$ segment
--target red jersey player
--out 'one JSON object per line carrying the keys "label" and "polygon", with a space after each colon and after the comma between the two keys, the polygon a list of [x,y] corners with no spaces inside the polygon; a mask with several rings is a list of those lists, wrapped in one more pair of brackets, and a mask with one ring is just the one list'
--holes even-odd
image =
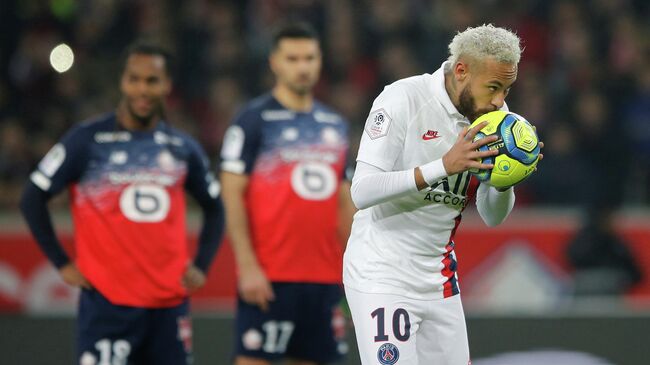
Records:
{"label": "red jersey player", "polygon": [[[47,154],[32,174],[21,201],[21,209],[37,242],[68,284],[82,287],[78,317],[77,364],[186,364],[191,362],[188,293],[204,285],[205,275],[222,236],[224,217],[219,185],[210,172],[205,154],[196,141],[172,127],[163,119],[164,99],[170,92],[169,57],[163,49],[153,45],[139,43],[128,49],[121,79],[122,99],[116,111],[75,126]],[[46,201],[68,187],[73,220],[76,257],[72,262],[61,247],[52,227]],[[193,261],[189,257],[185,219],[185,191],[189,192],[202,208],[204,219],[197,255]]]}
{"label": "red jersey player", "polygon": [[222,153],[222,179],[228,222],[228,231],[237,258],[239,281],[239,297],[236,322],[236,365],[266,364],[281,358],[291,359],[293,364],[321,364],[337,359],[343,350],[341,334],[331,326],[341,298],[342,240],[337,231],[340,218],[343,229],[349,231],[352,205],[349,196],[349,184],[344,178],[348,145],[348,127],[343,118],[313,98],[311,91],[318,78],[321,62],[319,43],[314,31],[306,24],[290,24],[278,30],[274,35],[270,63],[277,80],[272,92],[250,102],[234,121],[226,133]]}

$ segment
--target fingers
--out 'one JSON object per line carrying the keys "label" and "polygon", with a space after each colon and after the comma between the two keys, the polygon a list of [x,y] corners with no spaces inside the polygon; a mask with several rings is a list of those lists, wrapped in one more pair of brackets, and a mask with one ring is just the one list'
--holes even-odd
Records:
{"label": "fingers", "polygon": [[469,129],[467,133],[464,137],[467,140],[472,141],[478,132],[484,128],[488,123],[488,121],[483,121],[476,126],[472,128]]}
{"label": "fingers", "polygon": [[274,300],[275,298],[273,291],[270,285],[267,285],[263,288],[259,288],[262,289],[256,292],[254,303],[260,307],[261,310],[265,312],[269,310],[269,302]]}
{"label": "fingers", "polygon": [[470,153],[469,152],[468,158],[476,160],[477,159],[481,159],[483,158],[495,156],[499,154],[499,150],[497,149],[489,149],[491,150],[483,151],[474,151]]}
{"label": "fingers", "polygon": [[80,285],[81,287],[89,290],[93,288],[90,282],[84,277],[82,277],[82,281]]}
{"label": "fingers", "polygon": [[494,135],[491,135],[473,142],[472,149],[478,149],[478,148],[491,143],[495,142],[500,138]]}
{"label": "fingers", "polygon": [[261,284],[260,282],[256,287],[252,287],[241,291],[241,295],[243,300],[248,303],[259,306],[263,311],[267,311],[269,307],[269,302],[274,300],[275,296],[272,288],[270,283]]}
{"label": "fingers", "polygon": [[469,164],[468,169],[490,170],[491,170],[494,168],[494,164],[489,164],[477,162],[474,162]]}

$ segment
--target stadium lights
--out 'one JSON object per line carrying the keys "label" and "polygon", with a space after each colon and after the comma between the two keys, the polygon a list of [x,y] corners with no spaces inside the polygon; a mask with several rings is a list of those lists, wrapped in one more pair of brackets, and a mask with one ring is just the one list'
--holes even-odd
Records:
{"label": "stadium lights", "polygon": [[68,71],[72,66],[74,62],[74,54],[71,48],[67,44],[63,43],[53,48],[50,54],[50,63],[54,70],[60,73]]}

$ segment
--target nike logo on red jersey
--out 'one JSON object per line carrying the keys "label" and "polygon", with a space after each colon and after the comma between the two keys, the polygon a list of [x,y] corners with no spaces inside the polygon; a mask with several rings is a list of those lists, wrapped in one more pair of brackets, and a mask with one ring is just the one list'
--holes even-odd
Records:
{"label": "nike logo on red jersey", "polygon": [[437,131],[428,130],[427,132],[422,135],[422,139],[425,140],[429,140],[441,137],[439,134],[439,132]]}

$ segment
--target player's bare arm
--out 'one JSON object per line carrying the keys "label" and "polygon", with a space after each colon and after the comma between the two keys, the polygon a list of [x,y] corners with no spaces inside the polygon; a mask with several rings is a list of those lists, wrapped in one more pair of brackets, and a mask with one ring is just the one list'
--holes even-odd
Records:
{"label": "player's bare arm", "polygon": [[220,178],[223,191],[222,195],[226,209],[227,232],[231,241],[238,269],[238,287],[243,300],[249,303],[258,305],[264,310],[268,310],[268,302],[274,299],[274,294],[270,283],[260,266],[253,250],[249,230],[248,220],[245,207],[244,196],[249,180],[248,176],[226,172],[222,172]]}
{"label": "player's bare arm", "polygon": [[338,206],[338,234],[344,249],[350,234],[353,217],[357,210],[352,200],[350,191],[351,187],[350,182],[346,180],[341,182],[339,189]]}
{"label": "player's bare arm", "polygon": [[71,262],[59,268],[59,273],[64,282],[69,285],[86,289],[92,289],[92,285],[90,283],[79,270],[74,263]]}

